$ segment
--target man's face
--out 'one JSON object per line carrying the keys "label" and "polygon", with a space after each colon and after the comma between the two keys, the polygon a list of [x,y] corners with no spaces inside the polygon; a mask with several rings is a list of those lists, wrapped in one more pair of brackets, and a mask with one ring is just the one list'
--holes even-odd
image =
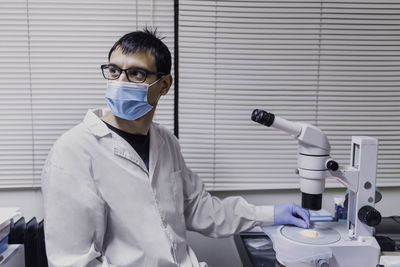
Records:
{"label": "man's face", "polygon": [[[138,52],[131,54],[123,54],[121,49],[117,47],[112,53],[110,57],[110,64],[114,64],[123,69],[127,69],[133,67],[138,67],[146,70],[152,72],[157,72],[155,58],[152,53],[148,50],[145,52]],[[171,75],[166,75],[159,81],[150,87],[148,91],[148,103],[152,105],[156,104],[160,95],[165,95],[168,91],[171,85],[170,80]],[[153,74],[149,74],[146,79],[144,83],[149,84],[153,83],[158,79],[157,75]],[[118,80],[120,81],[129,82],[124,71],[123,71]]]}

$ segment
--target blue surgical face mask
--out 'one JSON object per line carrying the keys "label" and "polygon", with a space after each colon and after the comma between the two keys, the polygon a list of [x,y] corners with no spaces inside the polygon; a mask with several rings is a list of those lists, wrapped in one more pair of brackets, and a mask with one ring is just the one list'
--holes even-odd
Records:
{"label": "blue surgical face mask", "polygon": [[109,80],[107,86],[106,97],[107,103],[113,114],[118,117],[128,120],[135,120],[143,116],[149,112],[153,107],[153,106],[148,103],[148,91],[149,87],[158,82],[161,78],[151,84],[126,82],[115,80]]}

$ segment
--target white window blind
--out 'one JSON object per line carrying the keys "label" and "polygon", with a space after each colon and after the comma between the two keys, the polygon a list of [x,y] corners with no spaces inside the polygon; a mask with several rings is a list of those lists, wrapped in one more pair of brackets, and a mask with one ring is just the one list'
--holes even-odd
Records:
{"label": "white window blind", "polygon": [[[123,34],[141,29],[145,26],[156,26],[161,35],[166,37],[164,41],[173,53],[174,29],[174,9],[172,0],[121,0],[115,1],[93,0],[54,1],[36,0],[19,0],[15,1],[1,1],[0,6],[0,120],[1,127],[0,140],[0,187],[39,187],[41,169],[49,150],[56,139],[67,130],[82,121],[88,108],[106,107],[105,98],[106,83],[101,74],[100,65],[107,63],[109,49]],[[161,99],[155,118],[173,131],[173,100],[174,91],[172,87],[169,94]]]}
{"label": "white window blind", "polygon": [[[181,0],[179,9],[180,87],[179,105],[180,137],[183,151],[188,164],[195,171],[199,173],[209,190],[229,190],[285,188],[297,188],[299,181],[294,171],[297,164],[297,141],[283,132],[258,125],[249,119],[254,108],[261,108],[293,121],[300,121],[314,124],[326,133],[331,143],[333,156],[342,164],[349,164],[351,135],[367,135],[376,137],[380,140],[378,160],[377,186],[400,186],[400,3],[396,1],[325,1],[198,1]],[[335,180],[327,180],[327,187],[341,186]]]}

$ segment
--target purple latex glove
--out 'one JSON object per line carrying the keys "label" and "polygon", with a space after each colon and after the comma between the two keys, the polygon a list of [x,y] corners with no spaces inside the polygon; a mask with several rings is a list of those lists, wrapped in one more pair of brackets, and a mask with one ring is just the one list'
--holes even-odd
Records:
{"label": "purple latex glove", "polygon": [[304,209],[297,205],[293,203],[287,203],[283,204],[277,205],[274,208],[274,225],[289,224],[297,226],[303,228],[309,228],[310,226],[310,214],[308,210]]}

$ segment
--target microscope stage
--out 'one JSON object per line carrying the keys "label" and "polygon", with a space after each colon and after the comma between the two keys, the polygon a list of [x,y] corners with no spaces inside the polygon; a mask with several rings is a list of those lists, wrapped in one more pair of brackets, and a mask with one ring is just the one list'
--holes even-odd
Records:
{"label": "microscope stage", "polygon": [[287,238],[293,241],[306,244],[315,245],[322,245],[331,244],[336,242],[340,240],[340,234],[335,230],[331,228],[318,225],[312,224],[310,229],[304,229],[292,226],[285,226],[281,228],[281,234]]}

